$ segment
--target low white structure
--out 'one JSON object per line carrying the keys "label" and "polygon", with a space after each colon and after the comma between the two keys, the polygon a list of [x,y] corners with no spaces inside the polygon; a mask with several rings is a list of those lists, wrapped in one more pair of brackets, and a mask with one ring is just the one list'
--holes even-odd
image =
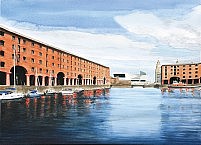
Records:
{"label": "low white structure", "polygon": [[130,81],[132,86],[135,86],[148,84],[147,80],[147,76],[145,72],[141,71],[140,70],[140,74],[136,74],[122,73],[115,73],[112,75],[116,78],[119,78],[119,80],[125,80]]}

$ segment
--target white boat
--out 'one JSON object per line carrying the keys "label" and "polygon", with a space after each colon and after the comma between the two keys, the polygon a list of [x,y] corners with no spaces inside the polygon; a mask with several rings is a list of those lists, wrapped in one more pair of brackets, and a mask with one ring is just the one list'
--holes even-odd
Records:
{"label": "white boat", "polygon": [[7,90],[4,90],[0,91],[0,100],[6,100],[19,99],[23,98],[25,96],[21,93],[19,93]]}
{"label": "white boat", "polygon": [[58,94],[57,93],[55,90],[51,89],[47,89],[44,94],[47,96],[52,95]]}
{"label": "white boat", "polygon": [[43,94],[41,93],[39,93],[38,90],[31,90],[27,93],[27,97],[33,98],[34,97],[39,97]]}
{"label": "white boat", "polygon": [[67,88],[68,89],[63,89],[60,91],[59,92],[60,94],[65,95],[73,95],[74,93],[75,92],[71,89]]}
{"label": "white boat", "polygon": [[15,63],[16,59],[15,54],[16,53],[14,48],[14,75],[13,73],[14,79],[14,88],[8,88],[4,90],[0,91],[0,99],[2,100],[6,100],[19,99],[24,97],[24,94],[22,93],[18,93],[15,87],[16,85],[16,78],[15,69],[15,65],[16,61]]}

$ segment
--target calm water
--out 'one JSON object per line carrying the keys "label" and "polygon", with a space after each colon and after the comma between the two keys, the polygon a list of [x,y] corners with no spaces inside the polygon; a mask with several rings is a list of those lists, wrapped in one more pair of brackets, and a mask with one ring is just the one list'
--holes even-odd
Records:
{"label": "calm water", "polygon": [[136,144],[140,143],[147,144],[197,144],[201,143],[201,99],[199,91],[193,91],[183,92],[179,90],[174,90],[174,92],[163,92],[159,89],[149,88],[113,88],[108,91],[110,92],[96,98],[84,99],[75,99],[63,96],[53,97],[49,97],[34,99],[28,99],[20,101],[1,102],[0,142],[1,144],[14,143],[23,144],[40,143],[66,143],[105,143]]}

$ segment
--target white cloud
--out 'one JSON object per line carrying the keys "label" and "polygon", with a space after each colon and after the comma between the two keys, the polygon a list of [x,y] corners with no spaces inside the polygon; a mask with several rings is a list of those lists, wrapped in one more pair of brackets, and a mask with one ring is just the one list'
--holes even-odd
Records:
{"label": "white cloud", "polygon": [[119,24],[130,32],[133,33],[143,35],[151,36],[156,38],[160,43],[167,44],[173,47],[178,48],[199,49],[201,44],[200,38],[201,26],[200,28],[201,20],[201,6],[196,6],[192,11],[192,12],[184,16],[183,16],[181,20],[176,20],[168,18],[161,17],[154,15],[154,13],[149,12],[143,13],[145,12],[135,12],[131,14],[127,15],[120,16],[116,16],[115,19]]}

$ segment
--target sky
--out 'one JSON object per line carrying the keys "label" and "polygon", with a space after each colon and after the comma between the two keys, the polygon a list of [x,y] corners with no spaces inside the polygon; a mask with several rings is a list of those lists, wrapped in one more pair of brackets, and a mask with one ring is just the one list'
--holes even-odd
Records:
{"label": "sky", "polygon": [[56,0],[1,0],[0,7],[0,25],[28,36],[65,50],[77,55],[110,67],[111,75],[118,72],[135,74],[139,74],[140,70],[146,72],[149,81],[153,82],[155,69],[157,60],[160,60],[161,64],[174,64],[177,60],[182,63],[200,62],[201,38],[201,0],[162,0],[158,1],[154,0]]}

